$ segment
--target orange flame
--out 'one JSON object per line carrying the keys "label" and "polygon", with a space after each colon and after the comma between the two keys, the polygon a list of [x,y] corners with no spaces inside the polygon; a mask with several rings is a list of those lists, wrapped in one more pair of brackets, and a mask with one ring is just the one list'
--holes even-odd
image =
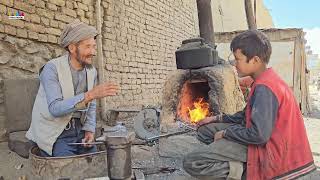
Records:
{"label": "orange flame", "polygon": [[209,115],[209,104],[207,102],[203,102],[203,98],[198,98],[193,104],[194,109],[190,109],[188,106],[189,115],[191,123],[196,123],[203,119]]}

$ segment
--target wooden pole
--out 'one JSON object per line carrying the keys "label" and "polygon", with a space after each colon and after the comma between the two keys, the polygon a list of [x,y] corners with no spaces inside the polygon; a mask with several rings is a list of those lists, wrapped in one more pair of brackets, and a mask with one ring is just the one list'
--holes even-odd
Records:
{"label": "wooden pole", "polygon": [[255,21],[255,17],[253,13],[253,10],[251,0],[244,0],[245,2],[245,9],[247,20],[248,27],[250,30],[255,29],[257,29],[257,26]]}

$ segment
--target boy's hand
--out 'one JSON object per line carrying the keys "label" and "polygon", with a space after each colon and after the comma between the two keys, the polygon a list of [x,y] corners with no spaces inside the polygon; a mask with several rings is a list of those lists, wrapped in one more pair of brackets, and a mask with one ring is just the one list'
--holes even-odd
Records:
{"label": "boy's hand", "polygon": [[214,141],[216,141],[222,139],[224,136],[225,130],[221,130],[223,131],[219,131],[215,133],[214,137]]}
{"label": "boy's hand", "polygon": [[218,119],[217,116],[209,116],[211,117],[207,117],[197,123],[197,125],[198,127],[203,125],[215,122],[217,122]]}

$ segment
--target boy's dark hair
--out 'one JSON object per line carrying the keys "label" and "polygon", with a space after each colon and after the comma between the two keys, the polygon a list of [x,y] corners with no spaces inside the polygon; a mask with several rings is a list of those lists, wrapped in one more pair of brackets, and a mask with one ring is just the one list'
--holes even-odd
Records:
{"label": "boy's dark hair", "polygon": [[261,60],[267,64],[268,64],[272,50],[271,44],[268,38],[265,34],[260,31],[256,30],[248,30],[236,36],[232,41],[230,45],[230,49],[233,53],[234,52],[238,49],[240,49],[243,54],[247,57],[247,62],[249,62],[249,60],[255,56],[258,56]]}

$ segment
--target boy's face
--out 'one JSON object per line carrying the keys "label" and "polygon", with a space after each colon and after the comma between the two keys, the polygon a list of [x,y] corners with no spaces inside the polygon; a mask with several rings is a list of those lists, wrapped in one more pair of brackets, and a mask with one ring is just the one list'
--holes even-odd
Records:
{"label": "boy's face", "polygon": [[235,66],[240,77],[248,76],[252,76],[257,70],[260,66],[261,61],[257,59],[259,57],[255,56],[248,61],[247,55],[246,57],[243,53],[242,53],[240,49],[237,49],[237,50],[233,52],[235,59]]}

